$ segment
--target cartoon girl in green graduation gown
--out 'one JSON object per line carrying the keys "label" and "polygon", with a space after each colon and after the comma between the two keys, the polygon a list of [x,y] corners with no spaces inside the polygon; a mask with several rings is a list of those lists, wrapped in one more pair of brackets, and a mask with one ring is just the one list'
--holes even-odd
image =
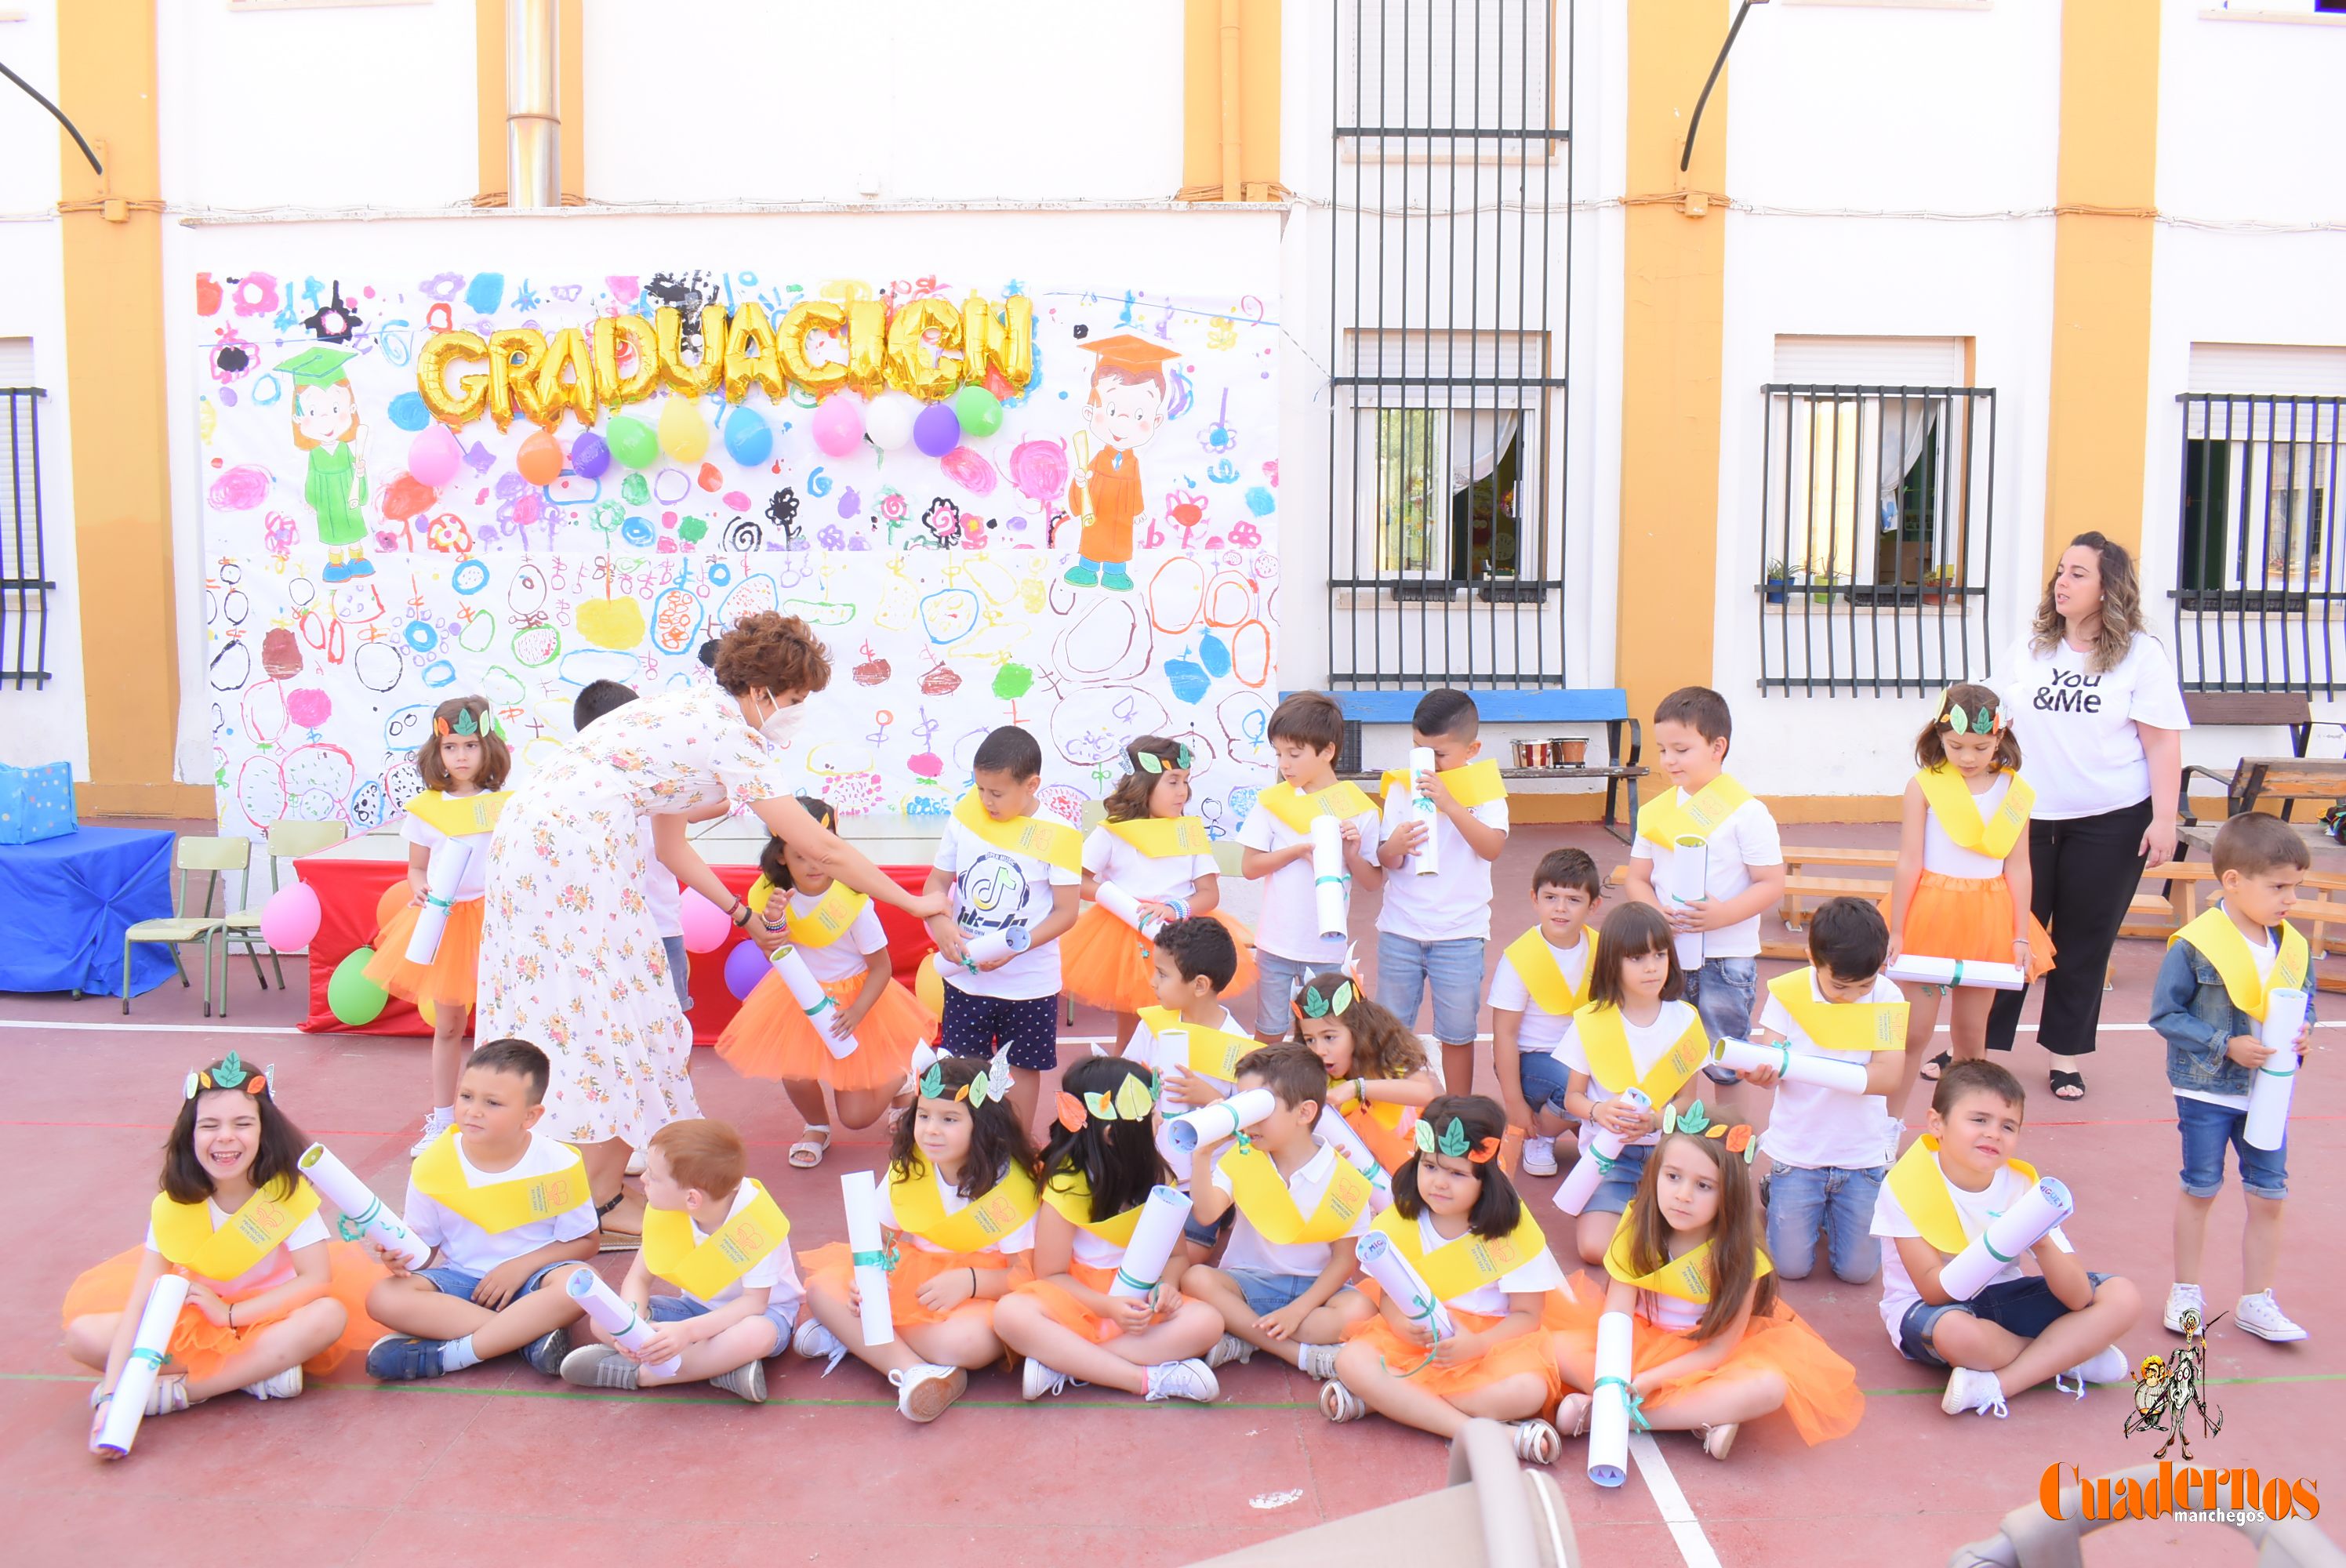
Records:
{"label": "cartoon girl in green graduation gown", "polygon": [[318,540],[329,552],[321,580],[332,585],[375,573],[363,553],[367,531],[362,508],[368,495],[365,464],[359,444],[362,424],[355,393],[342,369],[353,354],[320,346],[274,368],[293,379],[292,428],[295,445],[308,454],[305,499],[315,514]]}

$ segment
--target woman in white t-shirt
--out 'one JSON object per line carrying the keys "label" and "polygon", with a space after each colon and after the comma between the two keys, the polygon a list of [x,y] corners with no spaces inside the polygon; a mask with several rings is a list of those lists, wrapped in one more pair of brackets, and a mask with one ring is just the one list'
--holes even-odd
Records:
{"label": "woman in white t-shirt", "polygon": [[[2058,952],[2046,983],[2037,1038],[2049,1052],[2072,1064],[2051,1074],[2052,1093],[2065,1101],[2083,1098],[2086,1084],[2076,1065],[2094,1049],[2105,972],[2118,930],[2143,871],[2173,859],[2180,779],[2180,731],[2189,727],[2168,651],[2144,627],[2134,564],[2124,547],[2096,533],[2085,533],[2063,552],[2028,635],[2014,643],[1992,684],[2004,701],[2036,795],[2029,828],[2033,912],[2051,932]],[[2010,1050],[2025,993],[1999,993],[1989,1015],[1987,1044],[1990,1050]]]}

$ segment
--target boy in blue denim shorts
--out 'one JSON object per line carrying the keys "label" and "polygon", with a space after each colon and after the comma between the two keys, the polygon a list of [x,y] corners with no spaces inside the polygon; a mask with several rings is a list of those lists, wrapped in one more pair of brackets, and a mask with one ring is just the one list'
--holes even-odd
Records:
{"label": "boy in blue denim shorts", "polygon": [[[1443,1080],[1451,1094],[1471,1094],[1477,1020],[1483,995],[1484,952],[1491,927],[1492,863],[1505,846],[1510,823],[1505,786],[1495,760],[1477,759],[1479,713],[1472,698],[1463,691],[1443,687],[1428,692],[1413,712],[1412,746],[1433,752],[1433,773],[1387,772],[1382,784],[1385,805],[1378,861],[1387,873],[1379,917],[1376,1001],[1413,1029],[1423,995],[1430,989],[1435,1035],[1442,1046]],[[1419,818],[1414,801],[1422,795],[1433,804],[1430,870],[1426,870],[1429,827]]]}
{"label": "boy in blue denim shorts", "polygon": [[2176,1098],[2183,1161],[2175,1226],[2176,1272],[2162,1321],[2171,1332],[2187,1332],[2186,1313],[2208,1321],[2199,1280],[2208,1216],[2224,1181],[2227,1144],[2236,1151],[2248,1212],[2243,1241],[2243,1292],[2232,1314],[2239,1328],[2272,1342],[2294,1342],[2308,1336],[2277,1307],[2271,1288],[2280,1250],[2287,1148],[2259,1149],[2245,1136],[2251,1090],[2277,1053],[2262,1042],[2262,1027],[2278,991],[2300,993],[2305,1020],[2295,1036],[2299,1060],[2312,1021],[2310,945],[2283,917],[2310,863],[2310,851],[2295,830],[2277,818],[2249,813],[2229,819],[2215,839],[2210,860],[2222,886],[2222,900],[2173,937],[2154,985],[2149,1023],[2167,1042],[2168,1075]]}
{"label": "boy in blue denim shorts", "polygon": [[1577,1010],[1588,1002],[1597,938],[1587,919],[1603,895],[1602,877],[1590,856],[1576,848],[1551,850],[1535,868],[1532,885],[1537,922],[1504,950],[1490,984],[1494,1068],[1510,1125],[1525,1129],[1520,1166],[1527,1176],[1556,1176],[1556,1139],[1572,1125],[1563,1108],[1571,1072],[1555,1054]]}

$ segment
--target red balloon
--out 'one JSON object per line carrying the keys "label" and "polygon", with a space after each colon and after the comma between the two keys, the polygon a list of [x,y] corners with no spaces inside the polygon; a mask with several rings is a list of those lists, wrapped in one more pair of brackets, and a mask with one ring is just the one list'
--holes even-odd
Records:
{"label": "red balloon", "polygon": [[560,477],[565,463],[565,455],[559,443],[550,432],[541,430],[534,433],[524,441],[515,457],[515,466],[523,477],[534,485],[543,486],[551,484]]}

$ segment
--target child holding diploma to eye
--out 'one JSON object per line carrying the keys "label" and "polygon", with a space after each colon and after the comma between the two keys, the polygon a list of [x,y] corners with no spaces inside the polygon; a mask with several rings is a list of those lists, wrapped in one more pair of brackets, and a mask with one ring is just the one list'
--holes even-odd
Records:
{"label": "child holding diploma to eye", "polygon": [[1293,1003],[1297,1042],[1311,1051],[1326,1070],[1330,1082],[1328,1099],[1387,1173],[1395,1173],[1418,1156],[1413,1133],[1422,1109],[1440,1090],[1421,1041],[1398,1017],[1367,996],[1357,976],[1338,972],[1317,974],[1304,985]]}
{"label": "child holding diploma to eye", "polygon": [[1321,1385],[1321,1409],[1334,1422],[1355,1420],[1372,1410],[1439,1437],[1454,1437],[1471,1417],[1488,1417],[1512,1425],[1517,1457],[1533,1463],[1553,1463],[1561,1446],[1556,1428],[1540,1417],[1565,1390],[1547,1329],[1563,1324],[1565,1275],[1537,1223],[1495,1160],[1507,1129],[1500,1105],[1483,1096],[1444,1095],[1430,1104],[1412,1131],[1415,1156],[1394,1172],[1393,1205],[1374,1221],[1371,1232],[1407,1261],[1457,1331],[1446,1339],[1436,1337],[1433,1302],[1406,1302],[1371,1284],[1380,1314],[1352,1327],[1336,1356],[1335,1377]]}
{"label": "child holding diploma to eye", "polygon": [[301,1178],[297,1162],[308,1141],[278,1107],[269,1074],[251,1070],[234,1054],[189,1075],[168,1140],[145,1242],[81,1274],[64,1302],[65,1347],[76,1359],[102,1372],[92,1392],[94,1444],[132,1349],[143,1308],[156,1281],[169,1271],[188,1277],[189,1292],[170,1334],[165,1361],[144,1406],[148,1417],[183,1411],[219,1394],[240,1390],[260,1400],[289,1399],[303,1392],[305,1369],[323,1374],[364,1348],[379,1330],[365,1312],[365,1294],[382,1271],[355,1245],[331,1242],[315,1190]]}
{"label": "child holding diploma to eye", "polygon": [[[779,1079],[806,1125],[786,1157],[794,1169],[820,1165],[831,1135],[825,1088],[835,1097],[839,1117],[852,1129],[878,1122],[903,1084],[914,1046],[933,1037],[939,1021],[893,976],[888,942],[871,899],[825,873],[808,856],[771,837],[760,857],[760,877],[744,899],[771,931],[787,930],[791,945],[831,1005],[811,1019],[780,973],[764,974],[717,1042],[719,1056],[752,1078]],[[799,796],[799,802],[821,827],[836,830],[835,809],[822,799]],[[852,1037],[856,1047],[843,1057],[831,1048],[831,1040]]]}
{"label": "child holding diploma to eye", "polygon": [[[1176,1143],[1163,1119],[1199,1109],[1226,1098],[1235,1089],[1236,1064],[1257,1046],[1243,1023],[1220,1002],[1239,965],[1239,952],[1228,929],[1213,920],[1194,916],[1161,928],[1153,945],[1152,973],[1158,1005],[1143,1009],[1123,1052],[1124,1059],[1157,1073],[1161,1087],[1156,1145],[1180,1191],[1190,1191],[1194,1150]],[[1229,1214],[1219,1226],[1200,1223],[1193,1214],[1183,1222],[1188,1262],[1203,1261],[1228,1228]]]}
{"label": "child holding diploma to eye", "polygon": [[1569,848],[1552,850],[1540,860],[1532,881],[1538,922],[1504,948],[1490,985],[1494,1067],[1510,1125],[1525,1130],[1520,1166],[1526,1176],[1556,1176],[1556,1139],[1574,1126],[1564,1109],[1570,1073],[1554,1054],[1576,1012],[1587,1003],[1599,937],[1586,922],[1602,897],[1602,879],[1592,859],[1583,850]]}
{"label": "child holding diploma to eye", "polygon": [[1778,1298],[1770,1261],[1760,1244],[1758,1207],[1748,1170],[1749,1127],[1721,1131],[1694,1103],[1657,1145],[1606,1252],[1607,1283],[1601,1303],[1576,1298],[1572,1325],[1556,1334],[1561,1371],[1576,1392],[1560,1400],[1555,1424],[1568,1438],[1586,1431],[1596,1380],[1597,1319],[1602,1312],[1632,1315],[1630,1400],[1633,1426],[1697,1432],[1710,1457],[1726,1460],[1742,1423],[1782,1409],[1810,1446],[1845,1435],[1858,1425],[1865,1404],[1852,1368]]}
{"label": "child holding diploma to eye", "polygon": [[[647,1207],[643,1246],[634,1257],[619,1295],[656,1331],[636,1350],[621,1349],[598,1324],[587,1323],[595,1342],[571,1349],[559,1366],[564,1380],[579,1386],[634,1390],[703,1380],[754,1404],[766,1400],[765,1362],[789,1346],[803,1293],[788,1245],[789,1222],[760,1184],[746,1175],[746,1150],[736,1130],[723,1122],[689,1119],[668,1123],[649,1139],[644,1181]],[[654,1279],[677,1287],[680,1295],[653,1297]],[[673,1357],[681,1360],[672,1371],[660,1369]]]}
{"label": "child holding diploma to eye", "polygon": [[1326,1069],[1310,1050],[1290,1044],[1259,1048],[1237,1063],[1237,1088],[1269,1090],[1274,1102],[1270,1113],[1229,1142],[1198,1146],[1196,1162],[1211,1178],[1193,1183],[1194,1215],[1209,1227],[1234,1207],[1237,1216],[1220,1268],[1190,1268],[1183,1277],[1185,1291],[1217,1308],[1227,1332],[1207,1358],[1209,1367],[1250,1359],[1255,1349],[1267,1350],[1317,1380],[1333,1376],[1337,1340],[1373,1310],[1364,1298],[1345,1284],[1354,1271],[1354,1243],[1367,1230],[1372,1189],[1368,1178],[1313,1133],[1328,1095]]}
{"label": "child holding diploma to eye", "polygon": [[[1147,1259],[1145,1275],[1133,1278],[1128,1251],[1154,1192],[1166,1187],[1171,1174],[1154,1143],[1155,1080],[1150,1073],[1125,1058],[1090,1056],[1071,1067],[1063,1078],[1050,1141],[1043,1154],[1043,1207],[1038,1217],[1033,1258],[1035,1279],[1007,1295],[994,1309],[995,1329],[1004,1343],[1025,1357],[1021,1393],[1028,1401],[1064,1391],[1070,1380],[1136,1394],[1150,1401],[1177,1398],[1209,1403],[1219,1395],[1215,1374],[1199,1357],[1222,1337],[1220,1314],[1178,1289],[1184,1268],[1177,1225],[1166,1224],[1160,1236],[1172,1247],[1169,1260]],[[1134,1288],[1124,1295],[1110,1294],[1120,1281]]]}
{"label": "child holding diploma to eye", "polygon": [[[2155,983],[2149,1023],[2167,1042],[2167,1073],[2175,1096],[2184,1163],[2174,1225],[2176,1271],[2162,1320],[2170,1332],[2186,1332],[2185,1313],[2197,1313],[2202,1329],[2208,1320],[2200,1279],[2208,1215],[2224,1183],[2226,1145],[2236,1150],[2248,1213],[2243,1239],[2243,1290],[2232,1315],[2239,1329],[2275,1343],[2304,1339],[2307,1332],[2279,1308],[2272,1293],[2287,1189],[2286,1134],[2272,1149],[2259,1147],[2249,1132],[2251,1093],[2275,1067],[2300,1068],[2313,1015],[2310,944],[2284,917],[2311,860],[2298,832],[2280,819],[2249,812],[2229,819],[2217,835],[2210,858],[2222,887],[2221,903],[2199,915],[2171,940]],[[2273,1039],[2276,1005],[2302,1012],[2287,1052]]]}
{"label": "child holding diploma to eye", "polygon": [[[1156,1003],[1150,942],[1168,923],[1188,918],[1209,918],[1223,926],[1242,955],[1251,951],[1254,937],[1244,925],[1219,907],[1219,869],[1201,818],[1188,815],[1193,753],[1187,745],[1152,735],[1134,738],[1124,748],[1128,771],[1102,801],[1106,820],[1082,841],[1083,895],[1093,901],[1060,942],[1065,991],[1076,999],[1113,1013],[1119,1054],[1134,1033],[1139,1012]],[[1236,974],[1223,990],[1244,990],[1254,983],[1254,964],[1242,956]],[[1136,905],[1143,921],[1139,931],[1107,906],[1121,900]]]}
{"label": "child holding diploma to eye", "polygon": [[416,1270],[384,1254],[393,1272],[369,1293],[369,1311],[390,1333],[369,1349],[369,1374],[387,1381],[434,1378],[520,1349],[534,1369],[555,1378],[569,1348],[568,1327],[581,1310],[565,1288],[570,1273],[598,1255],[599,1224],[578,1150],[536,1131],[551,1069],[544,1053],[525,1041],[505,1039],[486,1043],[472,1054],[458,1082],[456,1124],[416,1159],[403,1217],[415,1236],[434,1249],[429,1265]]}
{"label": "child holding diploma to eye", "polygon": [[999,1056],[992,1064],[952,1059],[935,1061],[921,1074],[914,1107],[894,1125],[887,1179],[879,1186],[880,1225],[890,1237],[886,1267],[894,1339],[873,1345],[863,1335],[853,1252],[843,1243],[815,1249],[799,1259],[809,1274],[809,1314],[792,1341],[799,1355],[833,1363],[848,1353],[884,1374],[899,1391],[899,1411],[915,1423],[934,1420],[965,1390],[968,1369],[984,1366],[1005,1353],[993,1327],[996,1302],[1033,1277],[1030,1263],[1039,1207],[1035,1152],[1011,1101],[1011,1068]]}
{"label": "child holding diploma to eye", "polygon": [[2127,1381],[2130,1364],[2114,1341],[2135,1325],[2141,1305],[2135,1286],[2122,1278],[2085,1269],[2056,1225],[2029,1249],[2042,1275],[2025,1276],[2016,1261],[2002,1264],[1984,1288],[1964,1301],[1953,1298],[1940,1282],[1945,1265],[2039,1184],[2036,1169],[2014,1158],[2025,1111],[2025,1092],[2006,1068],[1985,1061],[1953,1062],[1943,1072],[1933,1097],[1926,1131],[1894,1165],[1877,1199],[1872,1231],[1882,1239],[1882,1319],[1893,1342],[1908,1359],[1952,1369],[1941,1409],[1951,1415],[1972,1411],[2004,1418],[2008,1398],[2049,1379],[2101,1382]]}

